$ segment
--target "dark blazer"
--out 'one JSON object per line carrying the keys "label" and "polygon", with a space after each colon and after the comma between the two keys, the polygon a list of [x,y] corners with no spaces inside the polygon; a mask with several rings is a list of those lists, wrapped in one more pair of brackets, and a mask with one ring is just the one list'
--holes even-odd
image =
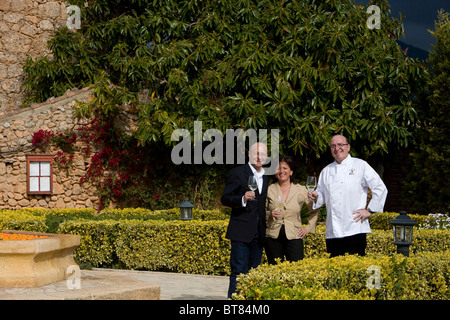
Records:
{"label": "dark blazer", "polygon": [[265,220],[265,203],[267,194],[269,178],[266,174],[263,177],[263,183],[261,195],[256,189],[256,201],[247,201],[246,207],[242,207],[242,198],[245,193],[250,190],[248,186],[248,177],[253,174],[248,162],[247,164],[234,168],[229,172],[224,190],[221,199],[222,204],[232,208],[232,210],[226,236],[230,240],[248,243],[252,241],[257,234],[261,244],[264,242],[266,229]]}

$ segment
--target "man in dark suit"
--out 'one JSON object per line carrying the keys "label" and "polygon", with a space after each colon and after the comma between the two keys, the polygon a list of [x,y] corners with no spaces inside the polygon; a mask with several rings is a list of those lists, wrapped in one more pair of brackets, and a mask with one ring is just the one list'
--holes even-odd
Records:
{"label": "man in dark suit", "polygon": [[[268,176],[264,174],[264,170],[262,167],[267,158],[267,146],[262,143],[255,143],[250,148],[248,153],[249,159],[249,163],[243,165],[230,170],[221,200],[224,205],[232,208],[232,210],[226,237],[231,240],[231,250],[230,261],[231,271],[228,298],[236,291],[236,275],[248,272],[250,268],[255,268],[260,264],[263,251],[263,245],[265,238],[265,204],[268,186]],[[248,177],[253,175],[257,178],[258,188],[255,192],[251,191],[248,186]]]}

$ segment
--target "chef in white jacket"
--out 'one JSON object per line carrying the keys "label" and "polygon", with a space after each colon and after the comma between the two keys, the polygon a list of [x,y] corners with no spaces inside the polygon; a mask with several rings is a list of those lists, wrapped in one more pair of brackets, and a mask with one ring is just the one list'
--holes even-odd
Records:
{"label": "chef in white jacket", "polygon": [[[327,209],[326,230],[326,239],[327,251],[331,257],[342,255],[346,253],[353,254],[365,255],[366,243],[366,234],[371,232],[368,217],[374,212],[382,212],[387,194],[387,188],[377,173],[366,161],[353,157],[349,154],[350,146],[345,136],[335,135],[331,140],[330,146],[332,155],[335,161],[323,169],[320,175],[316,191],[309,192],[307,196],[314,201],[313,209],[317,209],[325,204]],[[368,188],[372,193],[372,198],[367,205]]]}

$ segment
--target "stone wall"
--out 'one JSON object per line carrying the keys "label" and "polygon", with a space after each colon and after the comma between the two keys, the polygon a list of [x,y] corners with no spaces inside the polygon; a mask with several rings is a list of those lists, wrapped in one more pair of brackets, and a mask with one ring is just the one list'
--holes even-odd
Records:
{"label": "stone wall", "polygon": [[0,117],[0,208],[12,208],[17,209],[25,207],[58,208],[81,208],[98,206],[98,199],[92,186],[85,184],[80,184],[80,178],[84,175],[90,160],[81,154],[76,154],[73,162],[74,166],[67,172],[53,164],[53,195],[36,195],[27,193],[27,155],[47,153],[55,154],[57,150],[39,150],[32,145],[33,134],[41,129],[59,132],[76,128],[82,122],[73,116],[73,107],[75,100],[86,101],[91,97],[91,90],[87,89],[69,91],[63,96],[51,99],[44,103],[34,105],[25,109],[20,109]]}
{"label": "stone wall", "polygon": [[20,107],[24,99],[23,89],[24,77],[22,68],[24,63],[28,57],[35,57],[51,54],[47,47],[47,42],[56,29],[64,25],[67,21],[66,6],[65,1],[47,0],[0,0],[0,115],[11,112],[13,110]]}

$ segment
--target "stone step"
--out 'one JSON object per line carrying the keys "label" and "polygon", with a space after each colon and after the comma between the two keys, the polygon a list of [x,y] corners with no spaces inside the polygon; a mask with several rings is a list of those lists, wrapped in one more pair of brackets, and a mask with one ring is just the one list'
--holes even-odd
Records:
{"label": "stone step", "polygon": [[34,288],[14,288],[0,287],[0,300],[160,300],[160,286],[118,273],[98,270],[82,270],[79,283],[74,279],[70,279]]}

